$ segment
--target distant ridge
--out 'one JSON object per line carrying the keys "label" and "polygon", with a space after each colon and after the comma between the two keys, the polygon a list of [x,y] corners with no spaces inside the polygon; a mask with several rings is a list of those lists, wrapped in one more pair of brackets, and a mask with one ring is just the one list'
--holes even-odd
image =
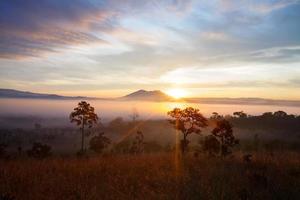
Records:
{"label": "distant ridge", "polygon": [[174,101],[174,98],[171,97],[159,90],[147,91],[142,89],[135,92],[129,94],[118,99],[125,100],[144,100],[151,101]]}
{"label": "distant ridge", "polygon": [[116,98],[101,98],[81,96],[62,96],[54,94],[47,94],[35,93],[26,91],[22,91],[11,89],[0,89],[0,98],[23,98],[32,99],[67,100],[105,100],[128,101],[149,101],[158,102],[169,101],[174,102],[174,101],[190,103],[205,104],[220,104],[243,105],[270,105],[287,106],[291,106],[300,107],[300,100],[279,100],[259,98],[206,98],[202,97],[198,98],[189,98],[175,99],[171,97],[159,90],[148,91],[142,89],[122,97]]}
{"label": "distant ridge", "polygon": [[78,96],[62,96],[54,94],[47,94],[35,93],[26,91],[22,91],[11,89],[0,89],[0,98],[23,98],[40,99],[91,99],[90,97]]}
{"label": "distant ridge", "polygon": [[256,98],[185,98],[184,100],[187,102],[191,103],[208,104],[223,104],[250,105],[269,105],[288,106],[293,106],[300,107],[300,101],[298,100],[276,100],[272,99]]}

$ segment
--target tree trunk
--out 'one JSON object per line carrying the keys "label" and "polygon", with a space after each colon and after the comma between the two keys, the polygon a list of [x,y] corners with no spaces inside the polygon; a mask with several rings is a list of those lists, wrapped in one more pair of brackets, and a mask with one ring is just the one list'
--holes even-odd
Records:
{"label": "tree trunk", "polygon": [[83,154],[84,150],[84,122],[82,122],[82,126],[81,130],[82,136],[81,147],[81,151]]}
{"label": "tree trunk", "polygon": [[181,146],[182,154],[183,156],[186,150],[187,144],[186,146],[187,140],[186,142],[187,138],[186,140],[187,134],[185,133],[184,132],[183,143],[181,144],[182,148]]}

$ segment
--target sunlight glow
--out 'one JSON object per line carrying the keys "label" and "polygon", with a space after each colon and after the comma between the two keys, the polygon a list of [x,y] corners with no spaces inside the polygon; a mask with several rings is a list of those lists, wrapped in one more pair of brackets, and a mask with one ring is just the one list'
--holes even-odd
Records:
{"label": "sunlight glow", "polygon": [[181,98],[186,97],[187,93],[185,90],[177,88],[172,88],[174,89],[169,89],[166,93],[171,96],[177,99]]}

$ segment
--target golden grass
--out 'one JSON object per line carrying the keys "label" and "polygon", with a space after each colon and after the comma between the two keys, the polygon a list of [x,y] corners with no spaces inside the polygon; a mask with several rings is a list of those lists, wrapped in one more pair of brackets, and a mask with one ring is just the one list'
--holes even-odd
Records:
{"label": "golden grass", "polygon": [[233,158],[227,158],[223,160],[219,158],[210,158],[202,154],[198,158],[188,155],[182,163],[182,169],[180,175],[176,169],[174,155],[165,153],[138,155],[112,155],[103,157],[77,158],[51,158],[43,160],[20,159],[4,161],[0,161],[0,195],[6,194],[17,199],[31,199],[35,200],[48,199],[146,199],[259,199],[300,199],[300,153],[283,152],[272,154],[263,153],[255,155],[252,162],[247,164],[242,161],[240,154],[236,154]]}

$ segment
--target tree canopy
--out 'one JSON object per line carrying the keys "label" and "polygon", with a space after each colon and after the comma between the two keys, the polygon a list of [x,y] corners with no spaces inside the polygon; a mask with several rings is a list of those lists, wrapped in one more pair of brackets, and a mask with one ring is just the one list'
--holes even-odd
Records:
{"label": "tree canopy", "polygon": [[187,139],[187,136],[193,133],[197,134],[201,134],[201,129],[207,126],[207,119],[200,113],[199,109],[197,109],[190,107],[184,108],[186,109],[174,108],[173,110],[168,112],[167,114],[173,118],[169,120],[170,123],[174,125],[175,129],[179,130],[181,131],[183,135],[183,139],[181,141],[181,148],[183,153],[185,152],[189,142]]}

